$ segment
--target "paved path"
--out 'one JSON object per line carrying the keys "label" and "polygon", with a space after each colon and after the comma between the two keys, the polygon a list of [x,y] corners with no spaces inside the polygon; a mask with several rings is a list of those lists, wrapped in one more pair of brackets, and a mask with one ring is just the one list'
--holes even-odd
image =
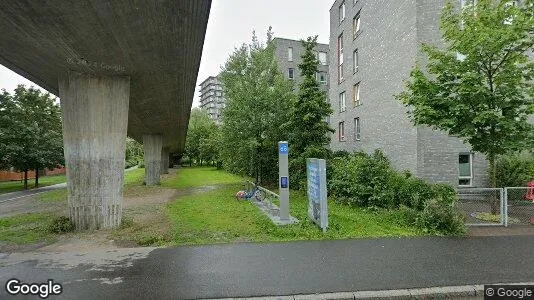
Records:
{"label": "paved path", "polygon": [[[436,237],[346,240],[258,244],[254,243],[172,248],[140,248],[84,253],[31,253],[0,255],[0,286],[13,277],[29,282],[43,282],[50,278],[63,284],[64,292],[59,299],[172,299],[237,297],[271,295],[308,294],[316,293],[464,285],[506,282],[534,282],[534,239],[530,236],[502,236],[496,237],[443,238]],[[0,289],[1,300],[6,296],[5,291]]]}
{"label": "paved path", "polygon": [[[54,190],[66,188],[68,184],[64,183],[60,183],[58,184],[42,187],[26,190],[2,194],[0,194],[0,204],[4,202],[6,202],[18,199],[37,194]],[[139,167],[135,166],[125,170],[125,172],[130,172],[128,171],[134,170],[138,168]]]}
{"label": "paved path", "polygon": [[66,188],[68,184],[64,183],[60,183],[58,184],[42,187],[26,190],[2,194],[0,196],[0,204],[4,202],[6,202],[14,200],[33,195],[37,194],[54,190]]}

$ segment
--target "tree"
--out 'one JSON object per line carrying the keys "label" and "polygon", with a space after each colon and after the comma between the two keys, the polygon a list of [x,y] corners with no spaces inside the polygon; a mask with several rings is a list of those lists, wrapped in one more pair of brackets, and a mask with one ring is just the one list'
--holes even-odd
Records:
{"label": "tree", "polygon": [[209,163],[218,162],[219,160],[220,135],[220,130],[218,126],[213,122],[208,126],[207,135],[200,139],[200,158],[204,161]]}
{"label": "tree", "polygon": [[43,168],[53,168],[64,164],[61,118],[61,109],[50,95],[32,87],[26,89],[23,85],[19,85],[12,96],[7,96],[5,90],[2,97],[0,131],[2,139],[3,162],[25,173],[24,187],[27,188],[27,176],[29,170],[36,170],[35,186],[38,187],[39,170]]}
{"label": "tree", "polygon": [[268,181],[275,182],[278,174],[277,151],[277,141],[288,139],[281,127],[287,118],[287,112],[293,95],[291,82],[280,73],[274,56],[275,46],[272,40],[272,31],[269,27],[266,45],[260,43],[254,32],[251,44],[245,44],[235,50],[225,64],[220,75],[227,104],[223,112],[223,123],[221,128],[222,148],[221,156],[225,169],[231,172],[245,175],[254,176],[256,182]]}
{"label": "tree", "polygon": [[461,11],[455,10],[453,3],[448,3],[443,10],[440,25],[445,43],[444,49],[428,44],[422,44],[422,50],[428,57],[428,64],[424,71],[419,65],[411,71],[410,80],[406,82],[406,90],[396,97],[412,109],[410,113],[412,121],[415,125],[425,125],[448,132],[450,135],[459,137],[471,145],[472,150],[485,154],[489,161],[491,185],[496,187],[495,168],[496,156],[514,151],[534,148],[534,126],[528,122],[528,117],[534,113],[534,86],[532,82],[534,74],[534,64],[527,54],[534,44],[534,19],[532,13],[532,0],[514,6],[507,0],[478,0],[475,5],[468,6]]}
{"label": "tree", "polygon": [[125,160],[126,161],[125,166],[126,168],[130,168],[137,165],[142,161],[144,154],[144,152],[143,145],[135,140],[131,138],[127,137],[126,139],[126,143]]}
{"label": "tree", "polygon": [[194,108],[191,112],[186,140],[185,151],[186,155],[191,159],[189,160],[194,160],[198,162],[202,165],[201,141],[209,137],[211,133],[215,130],[215,122],[211,120],[207,112],[199,108]]}
{"label": "tree", "polygon": [[298,65],[303,79],[299,86],[298,98],[292,104],[290,110],[288,123],[284,126],[289,133],[289,141],[291,149],[290,174],[294,186],[299,187],[304,186],[303,180],[306,178],[306,158],[312,157],[317,158],[328,158],[329,154],[329,150],[324,147],[330,143],[330,133],[335,132],[329,126],[325,119],[333,112],[327,100],[325,92],[321,90],[318,82],[316,78],[319,62],[316,56],[317,36],[313,37],[308,37],[306,41],[301,40],[304,50],[302,57],[302,63]]}

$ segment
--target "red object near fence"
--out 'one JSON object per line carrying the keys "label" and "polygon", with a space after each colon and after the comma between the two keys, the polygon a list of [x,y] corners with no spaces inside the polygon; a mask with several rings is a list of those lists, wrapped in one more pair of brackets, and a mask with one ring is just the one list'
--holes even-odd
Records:
{"label": "red object near fence", "polygon": [[527,184],[527,192],[524,197],[527,200],[533,201],[534,203],[534,181],[532,181]]}

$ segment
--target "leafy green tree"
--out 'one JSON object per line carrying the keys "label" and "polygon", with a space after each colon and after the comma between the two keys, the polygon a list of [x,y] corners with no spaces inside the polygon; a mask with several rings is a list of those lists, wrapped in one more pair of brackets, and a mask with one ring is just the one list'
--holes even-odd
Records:
{"label": "leafy green tree", "polygon": [[203,156],[201,150],[201,140],[209,138],[210,134],[214,131],[216,126],[213,120],[211,120],[207,112],[199,108],[194,108],[191,113],[186,141],[185,150],[186,155],[190,158],[190,161],[194,160],[198,162],[202,165]]}
{"label": "leafy green tree", "polygon": [[220,130],[218,126],[213,122],[208,126],[207,136],[201,138],[200,143],[200,159],[206,162],[211,163],[218,162],[219,160],[220,135]]}
{"label": "leafy green tree", "polygon": [[446,5],[441,16],[441,28],[445,45],[444,49],[428,44],[422,44],[422,51],[429,57],[426,69],[417,66],[411,71],[410,80],[406,82],[406,90],[396,97],[403,103],[412,108],[411,117],[414,125],[425,125],[448,132],[451,136],[458,136],[471,145],[471,149],[485,154],[490,164],[491,185],[496,187],[495,166],[496,156],[518,150],[530,149],[534,148],[534,126],[528,122],[528,117],[534,113],[534,86],[532,82],[534,74],[534,63],[527,53],[532,50],[534,42],[534,22],[532,6],[533,1],[529,0],[515,6],[506,0],[478,0],[475,5],[468,6],[461,11],[457,10],[451,2]]}
{"label": "leafy green tree", "polygon": [[38,171],[43,168],[53,168],[64,164],[61,118],[61,109],[50,95],[32,87],[26,89],[23,85],[19,85],[11,97],[4,91],[2,98],[0,121],[1,150],[4,163],[13,167],[25,173],[24,187],[27,188],[27,174],[29,170],[36,170],[35,186],[38,187]]}
{"label": "leafy green tree", "polygon": [[143,160],[144,152],[143,145],[135,140],[131,138],[127,137],[126,142],[126,150],[125,157],[126,165],[125,163],[126,168],[129,168],[137,165]]}
{"label": "leafy green tree", "polygon": [[290,102],[294,96],[292,92],[292,83],[281,74],[278,68],[274,53],[276,47],[272,41],[273,33],[269,27],[266,44],[260,43],[254,32],[251,44],[238,47],[227,61],[220,75],[224,88],[224,92],[227,103],[223,113],[223,123],[221,128],[222,142],[221,156],[225,169],[235,173],[252,176],[258,184],[264,181],[275,182],[278,173],[277,148],[278,141],[288,139],[281,127],[287,118],[287,114]]}
{"label": "leafy green tree", "polygon": [[308,37],[306,41],[301,41],[304,49],[302,57],[302,63],[298,65],[303,79],[299,86],[298,98],[292,104],[289,113],[289,121],[284,126],[289,133],[290,155],[292,159],[290,161],[290,173],[292,185],[298,188],[303,187],[306,176],[306,158],[328,158],[330,152],[325,146],[329,144],[330,140],[330,135],[334,131],[325,120],[332,112],[330,105],[326,100],[326,93],[322,91],[316,78],[319,62],[316,56],[317,36],[312,37]]}

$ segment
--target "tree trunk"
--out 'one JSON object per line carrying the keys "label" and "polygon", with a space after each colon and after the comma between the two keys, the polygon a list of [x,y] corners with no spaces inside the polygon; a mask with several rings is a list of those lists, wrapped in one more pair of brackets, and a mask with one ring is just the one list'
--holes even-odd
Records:
{"label": "tree trunk", "polygon": [[28,169],[25,169],[24,172],[24,189],[28,189]]}
{"label": "tree trunk", "polygon": [[36,189],[39,185],[39,165],[37,165],[35,171],[35,187]]}

